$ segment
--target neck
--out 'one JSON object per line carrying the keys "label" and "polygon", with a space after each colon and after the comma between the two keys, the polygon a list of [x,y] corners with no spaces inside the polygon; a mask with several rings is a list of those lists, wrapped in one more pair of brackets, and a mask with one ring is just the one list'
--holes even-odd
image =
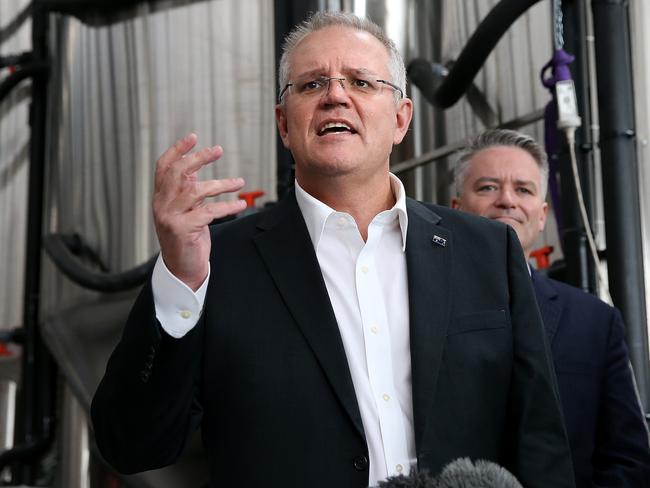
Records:
{"label": "neck", "polygon": [[392,191],[389,174],[388,172],[370,178],[356,181],[348,175],[346,176],[326,178],[321,177],[317,179],[317,184],[312,184],[309,178],[301,177],[297,174],[298,183],[304,190],[315,198],[337,211],[348,213],[354,218],[363,239],[367,241],[368,227],[373,218],[382,211],[390,209],[394,206],[396,199]]}

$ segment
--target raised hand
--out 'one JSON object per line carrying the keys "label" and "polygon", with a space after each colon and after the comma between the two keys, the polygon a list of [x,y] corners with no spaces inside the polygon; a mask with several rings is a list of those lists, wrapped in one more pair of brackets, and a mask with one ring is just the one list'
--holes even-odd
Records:
{"label": "raised hand", "polygon": [[189,134],[172,145],[159,159],[156,166],[153,202],[154,221],[163,260],[168,269],[179,279],[195,291],[198,289],[207,276],[211,243],[208,226],[214,219],[237,213],[243,210],[247,204],[241,200],[226,202],[209,202],[206,198],[240,190],[244,185],[243,178],[199,180],[197,174],[201,168],[219,159],[224,151],[220,146],[205,148],[190,154],[188,153],[197,144],[197,135]]}

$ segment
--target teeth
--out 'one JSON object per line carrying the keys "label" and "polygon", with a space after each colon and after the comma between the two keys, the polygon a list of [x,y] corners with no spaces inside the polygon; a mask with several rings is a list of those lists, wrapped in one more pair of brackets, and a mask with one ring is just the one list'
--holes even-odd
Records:
{"label": "teeth", "polygon": [[348,130],[352,130],[349,126],[344,123],[340,122],[332,122],[325,124],[320,130],[321,135],[325,130],[333,128],[342,128]]}

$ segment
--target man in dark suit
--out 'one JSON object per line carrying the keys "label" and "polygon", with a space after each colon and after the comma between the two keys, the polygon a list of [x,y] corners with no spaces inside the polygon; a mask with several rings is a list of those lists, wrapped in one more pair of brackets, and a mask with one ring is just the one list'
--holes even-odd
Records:
{"label": "man in dark suit", "polygon": [[150,282],[140,294],[93,401],[92,416],[97,444],[104,457],[120,472],[133,472],[172,464],[180,454],[189,433],[200,424],[214,487],[313,487],[362,488],[415,466],[435,474],[456,457],[483,458],[505,466],[528,488],[573,487],[569,453],[541,325],[521,249],[512,229],[472,216],[407,199],[401,182],[389,172],[389,154],[408,131],[413,103],[405,97],[405,69],[398,51],[377,25],[349,14],[316,14],[288,36],[279,72],[280,100],[275,111],[280,134],[296,161],[296,188],[273,209],[209,229],[212,219],[242,210],[239,202],[210,202],[205,198],[241,189],[241,179],[198,181],[196,172],[222,155],[219,146],[191,153],[197,136],[187,136],[164,153],[157,163],[153,207],[161,254]]}
{"label": "man in dark suit", "polygon": [[[551,347],[571,449],[577,486],[581,488],[602,487],[649,487],[650,455],[647,430],[636,391],[625,342],[622,319],[618,311],[595,297],[578,289],[552,279],[532,270],[531,275],[547,337]],[[547,205],[545,201],[548,166],[545,153],[531,137],[509,130],[490,130],[478,136],[459,157],[455,173],[457,195],[452,204],[456,208],[508,224],[516,230],[525,253],[529,255],[546,221]]]}

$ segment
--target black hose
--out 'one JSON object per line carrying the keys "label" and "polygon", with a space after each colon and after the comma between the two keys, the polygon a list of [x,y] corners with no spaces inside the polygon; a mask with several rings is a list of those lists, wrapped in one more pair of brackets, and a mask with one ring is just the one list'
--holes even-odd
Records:
{"label": "black hose", "polygon": [[88,259],[90,262],[98,267],[100,271],[106,273],[111,272],[109,268],[103,261],[96,251],[90,247],[80,235],[75,233],[69,235],[63,234],[59,234],[59,236],[69,251],[74,255],[81,258]]}
{"label": "black hose", "polygon": [[26,78],[30,78],[47,74],[49,66],[47,62],[35,62],[23,66],[18,70],[6,77],[0,84],[0,102],[10,93],[13,88]]}
{"label": "black hose", "polygon": [[54,439],[53,432],[49,432],[45,436],[40,438],[35,441],[29,441],[19,445],[0,453],[0,472],[9,465],[18,461],[29,460],[46,452],[51,445]]}
{"label": "black hose", "polygon": [[0,333],[0,343],[6,343],[23,344],[25,337],[25,332],[23,327],[16,327],[18,328],[1,330]]}
{"label": "black hose", "polygon": [[67,236],[63,236],[59,234],[49,234],[43,238],[44,249],[60,271],[74,282],[82,287],[101,292],[115,292],[124,291],[142,285],[150,275],[158,255],[152,257],[144,263],[124,272],[114,273],[99,272],[87,269],[75,257],[67,245],[72,240]]}
{"label": "black hose", "polygon": [[468,41],[457,59],[442,82],[429,61],[417,59],[409,63],[408,74],[413,83],[426,94],[431,93],[427,98],[435,107],[445,109],[454,105],[469,88],[474,78],[502,36],[518,17],[540,0],[501,0],[488,14],[479,25]]}
{"label": "black hose", "polygon": [[21,54],[11,55],[4,55],[0,56],[0,68],[3,68],[13,66],[22,66],[31,63],[33,57],[31,52],[26,52]]}

